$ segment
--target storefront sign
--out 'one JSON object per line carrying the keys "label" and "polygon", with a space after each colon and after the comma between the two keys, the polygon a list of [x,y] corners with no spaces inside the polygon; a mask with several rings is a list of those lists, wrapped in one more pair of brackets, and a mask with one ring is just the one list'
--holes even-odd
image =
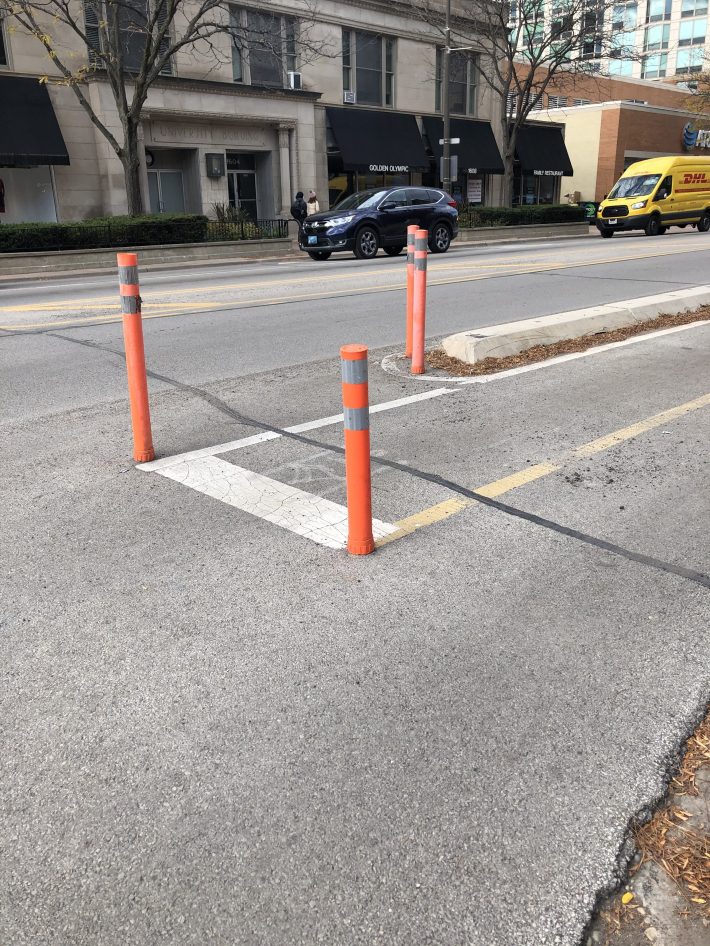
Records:
{"label": "storefront sign", "polygon": [[182,124],[167,122],[151,122],[151,137],[153,142],[189,144],[200,145],[226,144],[247,147],[265,148],[272,142],[267,141],[268,130],[236,125],[223,125]]}
{"label": "storefront sign", "polygon": [[702,148],[706,149],[710,148],[710,129],[701,129],[697,130],[693,128],[691,123],[687,123],[684,128],[683,133],[683,143],[685,150],[691,151],[694,148]]}
{"label": "storefront sign", "polygon": [[378,165],[372,164],[368,167],[370,172],[379,173],[409,173],[409,166],[405,165]]}
{"label": "storefront sign", "polygon": [[533,174],[537,176],[552,176],[559,177],[563,176],[563,171],[559,170],[533,170]]}
{"label": "storefront sign", "polygon": [[467,199],[468,203],[482,203],[482,195],[483,181],[479,178],[469,178],[467,184]]}

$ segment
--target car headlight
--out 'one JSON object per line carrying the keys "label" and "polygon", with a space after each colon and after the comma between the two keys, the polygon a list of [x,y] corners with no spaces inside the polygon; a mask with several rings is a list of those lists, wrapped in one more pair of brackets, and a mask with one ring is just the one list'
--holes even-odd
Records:
{"label": "car headlight", "polygon": [[638,201],[634,203],[631,205],[631,209],[641,209],[645,207],[646,207],[648,201],[646,200],[642,200],[644,201]]}
{"label": "car headlight", "polygon": [[327,228],[345,225],[352,221],[354,218],[354,214],[334,218],[325,222],[325,225]]}

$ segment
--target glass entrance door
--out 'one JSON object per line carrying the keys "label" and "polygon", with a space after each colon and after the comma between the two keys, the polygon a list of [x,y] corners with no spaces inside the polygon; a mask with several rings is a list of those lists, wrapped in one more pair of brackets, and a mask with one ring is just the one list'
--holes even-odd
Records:
{"label": "glass entrance door", "polygon": [[241,209],[255,222],[258,216],[257,189],[255,155],[227,153],[227,173],[228,195],[230,206]]}
{"label": "glass entrance door", "polygon": [[148,170],[148,177],[150,208],[152,213],[185,213],[185,205],[183,179],[182,171],[164,170]]}

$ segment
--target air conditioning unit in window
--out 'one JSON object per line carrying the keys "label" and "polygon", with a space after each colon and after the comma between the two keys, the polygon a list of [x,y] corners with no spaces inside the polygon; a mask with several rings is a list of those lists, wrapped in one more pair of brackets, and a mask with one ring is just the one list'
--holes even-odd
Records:
{"label": "air conditioning unit in window", "polygon": [[289,88],[296,90],[302,90],[302,77],[300,72],[289,71],[287,74]]}
{"label": "air conditioning unit in window", "polygon": [[343,94],[343,100],[344,104],[356,104],[356,95],[355,91],[346,90]]}

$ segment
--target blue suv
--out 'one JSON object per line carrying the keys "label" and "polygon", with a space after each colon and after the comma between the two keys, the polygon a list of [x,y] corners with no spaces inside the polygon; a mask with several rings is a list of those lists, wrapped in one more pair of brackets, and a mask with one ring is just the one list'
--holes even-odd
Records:
{"label": "blue suv", "polygon": [[299,247],[315,260],[327,260],[333,252],[350,250],[360,259],[373,259],[381,246],[387,255],[396,256],[406,247],[407,227],[415,224],[429,232],[429,249],[434,253],[445,253],[458,233],[458,212],[456,202],[443,190],[434,188],[400,187],[363,191],[348,196],[333,209],[306,217],[299,235]]}

